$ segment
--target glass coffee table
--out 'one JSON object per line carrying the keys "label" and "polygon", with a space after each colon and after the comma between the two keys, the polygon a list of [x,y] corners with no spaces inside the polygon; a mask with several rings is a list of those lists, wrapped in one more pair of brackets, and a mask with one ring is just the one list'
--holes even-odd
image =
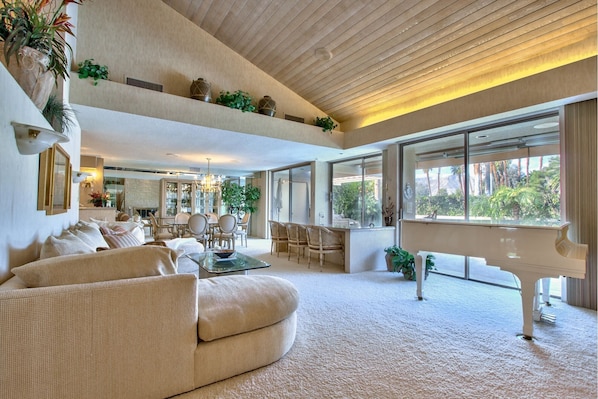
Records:
{"label": "glass coffee table", "polygon": [[248,271],[251,270],[270,267],[270,264],[261,260],[243,254],[238,252],[231,258],[223,259],[218,259],[211,251],[200,253],[192,253],[185,255],[199,265],[199,278],[205,278],[223,275],[238,274],[248,274]]}

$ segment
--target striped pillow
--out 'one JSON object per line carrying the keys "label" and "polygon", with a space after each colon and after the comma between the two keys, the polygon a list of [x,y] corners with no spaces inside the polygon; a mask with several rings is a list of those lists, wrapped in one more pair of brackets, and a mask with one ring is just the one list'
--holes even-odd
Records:
{"label": "striped pillow", "polygon": [[139,241],[139,239],[132,234],[128,232],[121,233],[104,235],[104,238],[110,248],[121,248],[139,246],[143,245],[143,243]]}

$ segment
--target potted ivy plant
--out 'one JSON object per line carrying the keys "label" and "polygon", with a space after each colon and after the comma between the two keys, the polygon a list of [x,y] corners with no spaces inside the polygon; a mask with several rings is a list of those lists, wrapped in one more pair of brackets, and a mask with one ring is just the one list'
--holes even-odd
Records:
{"label": "potted ivy plant", "polygon": [[325,118],[316,117],[314,122],[316,126],[321,127],[323,132],[327,132],[332,133],[333,130],[338,126],[330,116],[323,117]]}
{"label": "potted ivy plant", "polygon": [[108,66],[102,66],[94,62],[94,59],[87,59],[82,62],[78,63],[79,71],[78,69],[79,79],[93,78],[94,82],[93,83],[94,87],[98,84],[98,80],[108,80]]}
{"label": "potted ivy plant", "polygon": [[[394,245],[395,246],[388,247],[384,249],[386,253],[388,270],[403,274],[404,279],[414,281],[416,280],[415,259],[412,254],[398,246]],[[435,257],[431,254],[427,254],[425,262],[425,274],[424,279],[427,279],[430,271],[436,269],[434,261]],[[391,267],[388,263],[389,257],[392,264]]]}
{"label": "potted ivy plant", "polygon": [[249,94],[241,90],[238,90],[233,93],[222,91],[216,100],[216,103],[222,105],[227,106],[234,109],[238,109],[244,112],[255,112],[255,107],[252,103],[252,99]]}

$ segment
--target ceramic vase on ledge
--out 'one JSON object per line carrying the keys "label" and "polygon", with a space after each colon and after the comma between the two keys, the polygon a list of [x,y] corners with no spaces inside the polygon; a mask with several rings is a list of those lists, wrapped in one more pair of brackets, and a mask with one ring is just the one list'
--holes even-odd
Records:
{"label": "ceramic vase on ledge", "polygon": [[275,115],[276,111],[276,102],[269,96],[264,96],[258,103],[258,112],[261,114],[267,115],[272,117]]}
{"label": "ceramic vase on ledge", "polygon": [[206,102],[211,102],[211,84],[202,78],[197,78],[199,79],[193,81],[190,87],[190,92],[191,98]]}
{"label": "ceramic vase on ledge", "polygon": [[53,85],[55,80],[52,72],[48,71],[49,57],[43,53],[30,47],[24,46],[20,48],[16,56],[12,55],[8,66],[3,55],[4,49],[4,43],[0,41],[0,59],[10,73],[21,87],[34,103],[38,109],[43,110],[51,93]]}

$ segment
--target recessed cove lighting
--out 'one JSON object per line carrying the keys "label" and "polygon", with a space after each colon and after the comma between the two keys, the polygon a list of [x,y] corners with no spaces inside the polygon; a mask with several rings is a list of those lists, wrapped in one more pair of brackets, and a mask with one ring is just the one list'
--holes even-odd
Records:
{"label": "recessed cove lighting", "polygon": [[549,128],[553,127],[558,126],[558,122],[545,122],[547,123],[543,123],[533,126],[536,129],[542,129]]}
{"label": "recessed cove lighting", "polygon": [[165,154],[168,156],[177,157],[179,157],[179,155],[175,153],[169,153],[171,152]]}

